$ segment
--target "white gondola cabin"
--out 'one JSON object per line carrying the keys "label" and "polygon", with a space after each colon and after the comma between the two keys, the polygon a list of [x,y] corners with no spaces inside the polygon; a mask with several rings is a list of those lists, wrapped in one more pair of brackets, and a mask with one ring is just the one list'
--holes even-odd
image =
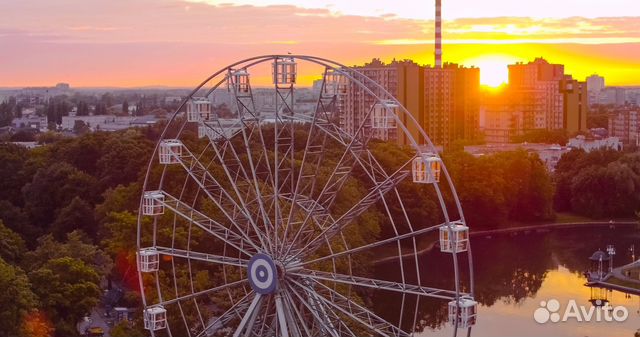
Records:
{"label": "white gondola cabin", "polygon": [[212,108],[211,101],[205,98],[192,98],[187,105],[187,118],[188,122],[198,122],[202,120],[207,121],[212,119]]}
{"label": "white gondola cabin", "polygon": [[348,81],[347,77],[340,73],[334,70],[329,70],[331,71],[327,71],[326,76],[324,88],[324,94],[329,96],[340,95],[344,95],[347,93],[347,89]]}
{"label": "white gondola cabin", "polygon": [[273,82],[278,86],[288,86],[292,85],[296,83],[297,75],[297,65],[294,59],[290,57],[280,57],[272,64],[273,68],[272,70],[273,74]]}
{"label": "white gondola cabin", "polygon": [[439,228],[440,242],[440,247],[442,252],[457,253],[464,252],[468,250],[469,242],[469,228],[465,224],[460,221],[454,221],[450,223],[451,228],[445,224]]}
{"label": "white gondola cabin", "polygon": [[427,184],[438,183],[440,180],[441,171],[441,167],[442,163],[440,158],[435,155],[429,154],[422,154],[422,155],[414,159],[412,165],[412,171],[413,179],[414,183],[422,183]]}
{"label": "white gondola cabin", "polygon": [[198,137],[201,138],[209,137],[211,138],[215,138],[215,133],[214,131],[212,126],[202,124],[198,126]]}
{"label": "white gondola cabin", "polygon": [[154,248],[144,248],[139,251],[137,255],[138,269],[139,267],[140,272],[146,273],[155,272],[159,270],[159,265],[160,259],[159,252]]}
{"label": "white gondola cabin", "polygon": [[146,330],[155,331],[165,329],[167,325],[167,311],[161,306],[153,306],[145,309],[143,314],[144,320],[144,326]]}
{"label": "white gondola cabin", "polygon": [[182,156],[183,145],[180,140],[172,139],[167,140],[162,140],[159,147],[159,160],[160,164],[175,164],[180,162],[178,158]]}
{"label": "white gondola cabin", "polygon": [[372,128],[377,129],[391,129],[396,128],[396,119],[397,111],[399,107],[394,101],[390,100],[384,100],[380,102],[375,104],[371,116],[371,122]]}
{"label": "white gondola cabin", "polygon": [[248,96],[250,93],[250,89],[249,74],[246,69],[239,69],[241,70],[230,71],[228,80],[229,82],[228,84],[229,86],[237,96]]}
{"label": "white gondola cabin", "polygon": [[164,194],[160,191],[145,191],[143,198],[143,205],[142,209],[143,215],[153,216],[160,215],[164,214],[164,204],[163,206],[164,198]]}
{"label": "white gondola cabin", "polygon": [[457,320],[457,327],[463,329],[468,328],[476,324],[477,316],[477,310],[478,304],[470,297],[460,297],[459,301],[454,300],[448,303],[448,308],[449,318],[448,320],[451,325],[455,326]]}

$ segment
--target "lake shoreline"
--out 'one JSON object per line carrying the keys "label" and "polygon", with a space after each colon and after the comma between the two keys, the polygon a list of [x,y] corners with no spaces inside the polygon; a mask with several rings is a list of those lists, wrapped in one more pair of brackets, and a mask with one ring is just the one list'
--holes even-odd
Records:
{"label": "lake shoreline", "polygon": [[[614,228],[617,226],[640,226],[639,221],[606,221],[588,221],[586,222],[573,222],[555,223],[541,224],[525,226],[505,228],[493,229],[474,232],[472,229],[469,233],[470,237],[481,237],[490,238],[494,235],[502,235],[506,234],[517,235],[521,232],[525,234],[536,233],[544,233],[560,229],[569,229],[581,227],[602,227],[607,226]],[[414,257],[414,252],[409,252],[400,256],[396,255],[387,255],[374,260],[372,263],[375,265],[388,262],[400,258],[402,259]],[[438,244],[438,240],[433,240],[424,248],[418,250],[417,254],[418,256],[426,253],[430,251]]]}

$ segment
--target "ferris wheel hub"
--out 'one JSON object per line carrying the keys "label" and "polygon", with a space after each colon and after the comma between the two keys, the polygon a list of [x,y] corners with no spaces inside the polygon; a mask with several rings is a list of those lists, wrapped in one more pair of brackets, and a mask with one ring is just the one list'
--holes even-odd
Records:
{"label": "ferris wheel hub", "polygon": [[258,253],[251,258],[248,265],[248,279],[251,287],[257,294],[266,295],[274,293],[277,289],[278,277],[278,269],[276,264],[270,256],[262,253]]}

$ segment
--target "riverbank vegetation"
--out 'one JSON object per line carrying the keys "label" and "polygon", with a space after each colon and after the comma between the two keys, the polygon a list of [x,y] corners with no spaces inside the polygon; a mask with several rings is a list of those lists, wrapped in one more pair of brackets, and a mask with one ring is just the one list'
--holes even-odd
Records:
{"label": "riverbank vegetation", "polygon": [[[44,145],[31,150],[7,143],[0,144],[0,285],[7,289],[0,298],[0,305],[11,310],[0,316],[0,336],[29,336],[27,330],[37,325],[58,336],[77,336],[75,322],[105,298],[102,291],[112,286],[125,291],[108,298],[106,305],[139,307],[138,282],[135,264],[137,213],[143,177],[161,126],[110,133],[89,133],[76,138],[42,137]],[[590,217],[627,216],[640,208],[640,155],[597,151],[589,154],[574,150],[561,159],[555,175],[549,174],[543,162],[534,154],[521,150],[476,158],[463,152],[443,153],[443,159],[453,179],[468,222],[475,229],[504,228],[515,222],[534,223],[554,220],[554,208]],[[438,212],[438,200],[430,185],[415,185],[408,180],[398,185],[411,223],[421,226],[433,225],[442,221]],[[361,217],[362,228],[352,232],[352,241],[360,243],[392,235],[390,224],[379,218],[374,208]],[[373,152],[384,167],[395,167],[409,158],[411,152],[388,143],[372,142]],[[357,171],[340,198],[358,198],[365,194],[364,181]],[[139,332],[122,325],[111,336],[132,336]],[[454,203],[451,192],[444,189],[444,201],[453,209]],[[198,279],[206,284],[215,276],[202,272]],[[391,214],[401,214],[398,205],[389,204]],[[199,141],[192,135],[188,141],[198,147]]]}

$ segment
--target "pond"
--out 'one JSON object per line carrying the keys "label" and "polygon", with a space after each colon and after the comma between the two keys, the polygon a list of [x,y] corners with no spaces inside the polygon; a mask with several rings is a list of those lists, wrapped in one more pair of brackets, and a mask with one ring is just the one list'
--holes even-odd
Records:
{"label": "pond", "polygon": [[[640,297],[616,291],[593,289],[585,286],[586,278],[582,275],[590,266],[589,256],[598,249],[605,250],[607,245],[613,244],[618,251],[614,259],[614,267],[632,262],[630,247],[640,248],[640,231],[634,226],[614,228],[600,227],[576,229],[560,229],[544,233],[503,234],[490,237],[472,237],[475,280],[475,296],[479,304],[479,315],[477,324],[473,327],[471,335],[476,337],[523,336],[573,336],[632,337],[640,327]],[[534,319],[534,313],[541,305],[555,299],[561,306],[557,311],[562,318],[567,307],[575,301],[576,312],[589,313],[592,307],[590,300],[605,299],[621,318],[623,313],[621,306],[629,313],[624,322],[606,321],[604,311],[594,310],[591,322],[580,322],[574,317],[568,317],[567,321],[539,323]],[[417,336],[453,336],[453,328],[447,324],[446,300],[420,300],[418,307]],[[424,284],[450,289],[452,284],[451,259],[443,256],[436,248],[420,256],[420,277]],[[398,322],[403,296],[394,295],[387,292],[375,292],[372,301],[375,312],[391,322]],[[377,276],[384,279],[394,279],[388,275],[399,275],[399,262],[387,262],[376,267]],[[403,315],[402,324],[405,328],[413,322],[413,313]],[[415,306],[415,299],[405,297],[405,311]],[[467,331],[459,330],[458,336],[467,336]],[[601,314],[598,322],[596,314]]]}

